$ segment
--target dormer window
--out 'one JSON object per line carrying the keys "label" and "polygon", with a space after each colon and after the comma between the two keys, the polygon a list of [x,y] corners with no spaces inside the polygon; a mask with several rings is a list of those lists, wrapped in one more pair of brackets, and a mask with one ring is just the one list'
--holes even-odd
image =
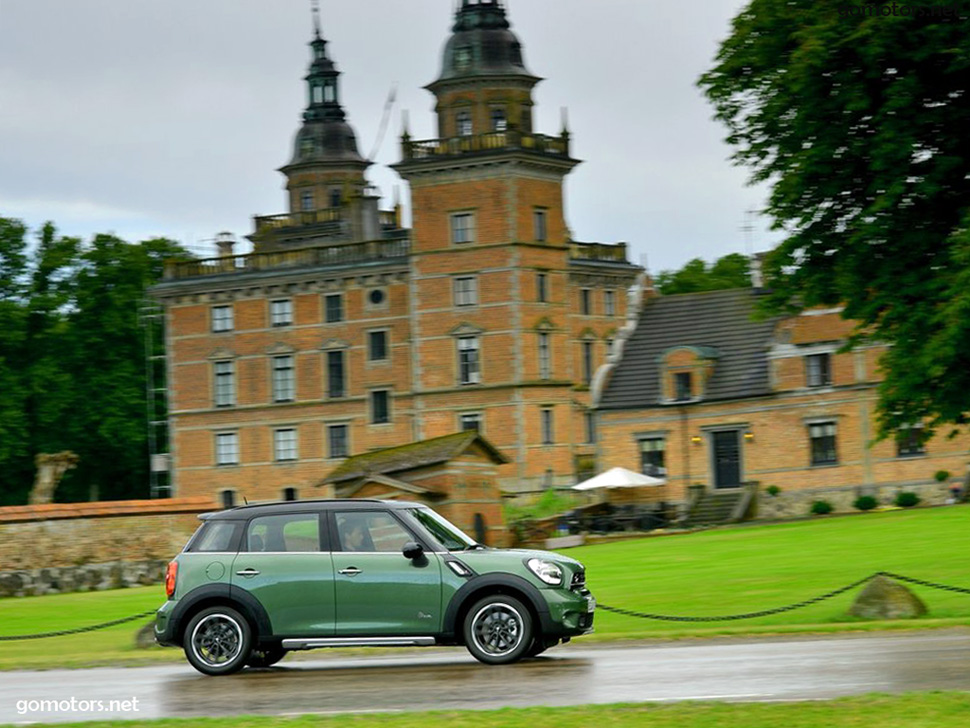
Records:
{"label": "dormer window", "polygon": [[674,374],[675,401],[686,401],[692,399],[691,378],[691,372],[679,372]]}
{"label": "dormer window", "polygon": [[458,70],[466,70],[471,65],[472,51],[470,47],[466,46],[461,46],[455,52],[455,65]]}

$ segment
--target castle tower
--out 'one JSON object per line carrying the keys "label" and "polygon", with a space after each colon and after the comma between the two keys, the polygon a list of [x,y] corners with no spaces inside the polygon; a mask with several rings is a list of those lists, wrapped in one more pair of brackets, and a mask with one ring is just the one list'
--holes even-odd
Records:
{"label": "castle tower", "polygon": [[[436,98],[438,138],[416,142],[405,128],[402,138],[402,159],[394,168],[410,183],[413,214],[412,247],[412,339],[415,351],[412,386],[419,437],[431,437],[475,425],[514,461],[499,471],[506,485],[531,489],[569,481],[576,471],[577,443],[586,443],[588,383],[583,381],[583,351],[576,345],[579,328],[603,350],[598,360],[604,360],[609,321],[573,321],[578,292],[576,281],[588,249],[571,241],[563,210],[563,179],[579,162],[570,156],[568,130],[552,137],[533,130],[533,89],[541,79],[527,70],[520,41],[511,29],[505,6],[497,0],[462,1],[444,49],[440,75],[426,87]],[[613,268],[614,300],[632,282],[637,268],[625,262],[625,249],[601,245],[617,261],[596,267],[596,277]],[[592,357],[585,365],[589,373],[594,365]]]}

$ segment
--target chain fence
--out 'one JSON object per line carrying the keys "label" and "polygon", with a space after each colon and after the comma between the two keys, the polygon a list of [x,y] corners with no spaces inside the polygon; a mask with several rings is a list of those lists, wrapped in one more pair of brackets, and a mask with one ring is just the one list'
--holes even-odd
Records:
{"label": "chain fence", "polygon": [[[859,587],[873,579],[881,576],[915,585],[958,593],[970,594],[970,588],[957,587],[883,571],[879,571],[827,593],[795,603],[770,609],[730,615],[703,616],[682,616],[648,613],[599,604],[597,609],[625,616],[652,620],[686,622],[717,622],[750,619],[778,614],[806,607],[835,597]],[[157,610],[153,609],[135,615],[84,627],[24,635],[0,635],[0,642],[37,639],[64,636],[89,632],[107,628],[144,618],[154,614]]]}
{"label": "chain fence", "polygon": [[960,593],[970,594],[970,589],[936,583],[883,571],[879,571],[861,579],[824,594],[795,603],[775,608],[731,615],[700,616],[678,616],[647,613],[599,604],[596,608],[625,616],[654,620],[682,622],[717,622],[750,619],[778,614],[806,607],[825,600],[830,599],[856,588],[880,576],[921,586]]}

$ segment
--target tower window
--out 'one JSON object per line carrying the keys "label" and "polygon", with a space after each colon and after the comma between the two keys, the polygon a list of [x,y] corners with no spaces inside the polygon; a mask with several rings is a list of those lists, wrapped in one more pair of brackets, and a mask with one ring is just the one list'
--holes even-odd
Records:
{"label": "tower window", "polygon": [[591,289],[586,288],[580,290],[580,311],[581,315],[592,315]]}
{"label": "tower window", "polygon": [[481,379],[479,353],[479,339],[475,336],[469,337],[462,337],[458,339],[458,345],[459,383],[464,385],[481,383]]}
{"label": "tower window", "polygon": [[274,402],[287,402],[294,401],[295,395],[295,377],[294,358],[290,355],[273,357],[273,374],[272,378],[273,398]]}
{"label": "tower window", "polygon": [[385,424],[390,422],[390,402],[388,390],[375,390],[371,392],[371,422],[374,424]]}
{"label": "tower window", "polygon": [[506,113],[504,109],[500,108],[491,109],[491,127],[493,132],[505,132],[508,126]]}
{"label": "tower window", "polygon": [[327,355],[328,389],[328,396],[333,399],[345,397],[345,376],[344,355],[344,351],[329,351]]}
{"label": "tower window", "polygon": [[593,342],[589,341],[582,341],[582,370],[583,382],[587,387],[591,384],[593,373]]}
{"label": "tower window", "polygon": [[603,292],[604,300],[604,314],[608,316],[615,316],[615,292],[611,290],[607,290]]}
{"label": "tower window", "polygon": [[336,101],[336,88],[335,84],[331,81],[326,83],[323,88],[323,99],[325,103],[332,103]]}
{"label": "tower window", "polygon": [[553,410],[550,408],[543,408],[541,411],[541,423],[542,443],[547,445],[554,443],[553,416]]}
{"label": "tower window", "polygon": [[548,286],[547,273],[537,273],[536,281],[537,293],[537,301],[543,303],[547,302],[548,298]]}
{"label": "tower window", "polygon": [[314,208],[314,196],[313,192],[308,190],[301,193],[301,207],[302,211],[312,211]]}
{"label": "tower window", "polygon": [[473,132],[472,118],[470,113],[466,111],[461,111],[456,116],[456,127],[458,136],[471,136]]}
{"label": "tower window", "polygon": [[340,207],[342,203],[342,194],[340,188],[332,188],[329,193],[330,203],[330,208]]}
{"label": "tower window", "polygon": [[473,213],[468,212],[451,214],[451,231],[452,243],[457,244],[469,243],[474,242],[475,232],[475,221]]}
{"label": "tower window", "polygon": [[459,277],[454,279],[454,302],[455,306],[473,306],[478,304],[477,280],[475,277]]}
{"label": "tower window", "polygon": [[540,379],[547,380],[551,378],[551,356],[550,335],[546,332],[540,332],[538,335],[538,347],[539,373]]}
{"label": "tower window", "polygon": [[311,100],[313,104],[319,104],[323,102],[323,88],[318,84],[314,84],[311,88]]}
{"label": "tower window", "polygon": [[481,413],[475,412],[470,412],[468,413],[460,413],[459,418],[460,429],[463,431],[472,431],[481,432],[482,428],[482,417]]}
{"label": "tower window", "polygon": [[547,239],[547,211],[543,209],[535,209],[533,213],[534,231],[534,239],[538,242],[545,242]]}

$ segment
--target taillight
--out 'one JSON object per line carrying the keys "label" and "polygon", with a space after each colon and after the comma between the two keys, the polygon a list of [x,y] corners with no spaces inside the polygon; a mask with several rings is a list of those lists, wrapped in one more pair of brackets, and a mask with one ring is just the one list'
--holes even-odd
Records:
{"label": "taillight", "polygon": [[166,593],[169,598],[172,598],[175,592],[178,567],[178,562],[174,560],[168,563],[165,580],[165,587]]}

